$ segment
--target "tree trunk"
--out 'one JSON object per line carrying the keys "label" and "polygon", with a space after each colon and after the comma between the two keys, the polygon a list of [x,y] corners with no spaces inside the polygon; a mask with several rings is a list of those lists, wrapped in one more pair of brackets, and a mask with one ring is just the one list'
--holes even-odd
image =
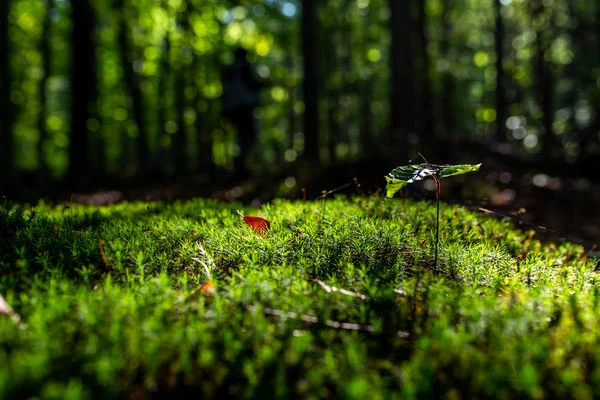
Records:
{"label": "tree trunk", "polygon": [[[559,148],[558,143],[553,131],[554,111],[554,83],[552,73],[550,66],[544,59],[547,48],[545,37],[546,36],[542,30],[538,29],[535,42],[535,72],[537,93],[541,103],[540,105],[543,113],[542,122],[541,149],[543,157],[552,157],[554,152]],[[542,12],[544,12],[542,4],[538,2],[533,9],[533,18],[539,17]],[[545,28],[548,32],[552,32],[552,29]]]}
{"label": "tree trunk", "polygon": [[[213,159],[213,151],[212,130],[209,121],[210,109],[207,108],[205,114],[198,111],[200,109],[199,105],[200,101],[204,100],[200,91],[198,91],[198,95],[196,97],[196,107],[197,113],[195,123],[195,127],[197,139],[197,152],[198,162],[197,160],[198,171],[204,173],[206,172],[211,173],[215,171],[215,165]],[[195,59],[194,65],[196,77],[200,74],[200,70],[202,67],[202,63]]]}
{"label": "tree trunk", "polygon": [[418,4],[418,33],[420,52],[420,64],[421,64],[419,80],[421,81],[421,98],[420,105],[422,109],[419,116],[421,120],[419,124],[421,140],[423,141],[435,136],[434,128],[435,130],[433,107],[433,101],[430,74],[430,62],[429,55],[427,51],[428,45],[427,30],[426,0],[420,0]]}
{"label": "tree trunk", "polygon": [[148,169],[148,147],[147,134],[144,122],[144,110],[142,102],[142,95],[138,76],[133,69],[133,63],[130,57],[129,41],[127,34],[128,30],[125,6],[124,0],[118,0],[117,5],[120,15],[120,21],[118,39],[119,51],[124,74],[124,78],[126,90],[131,98],[133,116],[138,132],[136,140],[136,149],[138,164],[138,175],[144,177]]}
{"label": "tree trunk", "polygon": [[[373,84],[371,72],[362,82],[358,85],[361,89],[359,96],[359,104],[361,116],[359,126],[360,143],[363,156],[369,157],[372,153],[374,140],[373,135],[373,115],[371,110],[372,96],[373,98],[372,89]],[[361,37],[362,39],[361,47],[363,54],[367,54],[371,44],[369,32],[369,28],[371,24],[371,16],[374,10],[370,10],[363,18]]]}
{"label": "tree trunk", "polygon": [[411,44],[411,27],[409,9],[409,0],[390,0],[390,8],[391,52],[391,106],[390,143],[398,150],[402,152],[399,157],[405,159],[408,155],[406,148],[408,134],[413,127],[413,105],[414,91],[413,82],[414,76],[413,72]]}
{"label": "tree trunk", "polygon": [[51,62],[50,55],[50,30],[51,24],[50,11],[53,7],[53,0],[46,0],[46,11],[43,23],[41,40],[40,45],[40,50],[42,57],[42,75],[39,84],[39,92],[40,110],[37,123],[39,133],[39,137],[37,145],[38,161],[38,171],[41,185],[44,186],[47,181],[49,173],[46,158],[44,152],[44,144],[48,138],[46,126],[46,121],[48,113],[47,96],[46,92],[48,79],[50,75]]}
{"label": "tree trunk", "polygon": [[329,163],[333,165],[336,161],[336,147],[338,140],[338,133],[339,127],[336,118],[336,110],[338,106],[337,99],[337,95],[333,90],[329,94],[327,102],[327,123],[328,137],[327,144]]}
{"label": "tree trunk", "polygon": [[10,86],[11,82],[10,63],[9,41],[8,28],[8,18],[10,6],[10,0],[2,0],[0,3],[0,189],[9,190],[9,188],[14,183],[15,167],[14,169],[12,127],[14,111],[10,98]]}
{"label": "tree trunk", "polygon": [[[168,29],[163,38],[161,61],[160,59],[158,90],[158,110],[157,114],[158,126],[158,156],[159,164],[158,168],[165,172],[164,167],[169,162],[172,146],[170,134],[166,132],[165,128],[167,120],[167,95],[169,86],[169,79],[171,75],[169,59],[171,51],[171,44]],[[168,12],[169,8],[168,1],[164,0],[162,6]]]}
{"label": "tree trunk", "polygon": [[454,83],[453,78],[449,71],[449,65],[451,28],[449,19],[449,15],[451,4],[451,0],[443,0],[443,9],[441,19],[442,30],[441,47],[441,54],[446,60],[447,64],[447,68],[442,74],[441,112],[443,129],[442,130],[446,137],[450,137],[453,133],[455,128],[455,122],[453,108],[453,97]]}
{"label": "tree trunk", "polygon": [[324,79],[321,97],[326,105],[325,115],[326,123],[326,140],[323,141],[326,143],[328,163],[332,164],[336,162],[336,146],[339,140],[339,125],[336,116],[339,106],[339,93],[342,85],[336,83],[335,77],[336,73],[342,73],[335,70],[341,63],[337,48],[342,45],[336,41],[336,29],[340,29],[334,24],[322,27],[322,38],[324,45],[319,49],[321,58],[323,61],[321,65]]}
{"label": "tree trunk", "polygon": [[[595,106],[594,120],[592,124],[582,136],[580,144],[584,152],[590,148],[590,144],[593,143],[600,144],[600,140],[598,133],[600,130],[600,96],[595,96],[594,104]],[[596,0],[595,16],[593,25],[595,28],[595,41],[591,41],[594,45],[590,47],[595,54],[596,65],[600,65],[600,0]],[[583,32],[587,35],[586,31]]]}
{"label": "tree trunk", "polygon": [[[185,97],[185,92],[186,83],[185,76],[187,73],[186,68],[180,59],[176,72],[175,93],[175,101],[177,129],[174,135],[173,147],[174,163],[177,175],[185,175],[189,170],[189,165],[187,157],[186,141],[187,143],[184,113],[186,104]],[[180,19],[178,24],[181,28],[181,32],[182,38],[179,49],[181,53],[182,42],[184,44],[188,33],[188,22],[189,3],[183,15],[179,15]]]}
{"label": "tree trunk", "polygon": [[319,26],[317,9],[319,0],[303,0],[301,27],[304,74],[303,84],[304,110],[304,157],[314,162],[318,162],[319,158],[319,120],[318,118],[319,108],[318,87],[319,89],[318,58],[318,30]]}
{"label": "tree trunk", "polygon": [[95,12],[89,0],[78,0],[71,2],[72,12],[72,34],[71,39],[72,43],[71,86],[71,117],[68,180],[73,184],[82,184],[88,177],[90,172],[88,144],[89,134],[87,126],[88,119],[96,113],[97,88],[97,79],[94,38]]}
{"label": "tree trunk", "polygon": [[496,140],[502,142],[506,142],[506,136],[505,123],[507,116],[507,107],[505,93],[505,74],[503,66],[504,60],[504,52],[505,30],[503,19],[501,13],[502,5],[500,0],[494,0],[495,17],[496,19],[495,23],[496,27],[495,32],[496,69],[497,73],[496,78]]}

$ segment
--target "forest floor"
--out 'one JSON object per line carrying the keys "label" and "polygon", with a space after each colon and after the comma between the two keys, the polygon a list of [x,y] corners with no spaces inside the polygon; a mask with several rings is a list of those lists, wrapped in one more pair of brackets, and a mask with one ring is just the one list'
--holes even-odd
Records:
{"label": "forest floor", "polygon": [[[493,155],[478,158],[467,159],[467,162],[483,163],[480,173],[453,179],[442,184],[442,199],[448,203],[461,205],[481,214],[493,212],[496,218],[513,221],[518,228],[535,230],[542,240],[578,243],[593,251],[600,242],[600,183],[581,178],[569,178],[547,175],[537,169],[515,168],[507,159]],[[378,159],[363,159],[335,165],[314,167],[304,164],[289,165],[287,169],[272,171],[262,171],[243,178],[237,177],[229,170],[218,171],[215,178],[207,174],[165,179],[149,184],[134,184],[127,182],[82,191],[65,189],[52,191],[38,196],[49,202],[54,202],[101,205],[118,203],[124,201],[173,201],[177,199],[210,198],[228,201],[238,201],[250,206],[257,207],[275,198],[298,199],[305,197],[311,200],[319,197],[324,190],[333,194],[372,196],[385,187],[385,176],[395,165],[384,157]],[[412,185],[404,190],[402,195],[407,198],[432,201],[436,198],[432,179]],[[459,157],[459,162],[465,162],[464,157]]]}
{"label": "forest floor", "polygon": [[[515,229],[512,222],[476,213],[463,206],[442,204],[438,266],[434,264],[435,207],[427,202],[370,197],[335,198],[331,195],[324,201],[275,200],[258,208],[244,208],[238,203],[204,200],[119,203],[107,206],[84,205],[54,206],[41,203],[30,211],[7,203],[0,204],[0,292],[7,302],[0,306],[0,319],[0,398],[105,398],[186,397],[195,394],[207,398],[243,397],[388,398],[591,398],[600,397],[598,309],[600,301],[599,276],[586,248],[567,242],[559,244],[540,242],[534,231]],[[236,214],[237,209],[248,215],[268,218],[271,228],[256,231]]]}

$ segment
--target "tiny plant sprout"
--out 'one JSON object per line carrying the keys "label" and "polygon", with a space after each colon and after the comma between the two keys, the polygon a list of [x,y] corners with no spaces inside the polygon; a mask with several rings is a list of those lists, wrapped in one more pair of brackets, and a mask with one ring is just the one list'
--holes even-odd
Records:
{"label": "tiny plant sprout", "polygon": [[398,190],[409,184],[423,179],[429,175],[434,179],[436,186],[436,203],[437,208],[436,219],[435,252],[434,268],[437,272],[438,247],[439,237],[439,215],[440,193],[440,179],[442,178],[478,171],[481,164],[440,165],[427,163],[400,166],[391,171],[386,177],[387,183],[386,190],[388,198],[392,198]]}

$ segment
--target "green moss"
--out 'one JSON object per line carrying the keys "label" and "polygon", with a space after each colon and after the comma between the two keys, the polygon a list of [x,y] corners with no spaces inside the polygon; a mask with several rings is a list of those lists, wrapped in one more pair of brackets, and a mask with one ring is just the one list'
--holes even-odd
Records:
{"label": "green moss", "polygon": [[[22,319],[18,326],[9,318],[0,318],[0,397],[105,398],[152,395],[183,396],[199,392],[205,397],[321,397],[376,398],[492,397],[497,398],[600,397],[600,385],[597,320],[600,295],[592,263],[586,260],[583,248],[571,244],[543,245],[529,233],[513,229],[509,223],[477,215],[459,207],[441,205],[439,273],[433,274],[435,210],[430,204],[372,198],[334,199],[321,203],[276,201],[258,210],[244,210],[245,215],[260,215],[272,221],[268,235],[257,235],[233,212],[242,206],[205,200],[169,203],[131,203],[99,208],[74,205],[67,209],[40,204],[32,211],[4,204],[0,209],[0,291]],[[217,290],[215,296],[203,296],[198,287],[207,279],[203,262],[209,268]]]}

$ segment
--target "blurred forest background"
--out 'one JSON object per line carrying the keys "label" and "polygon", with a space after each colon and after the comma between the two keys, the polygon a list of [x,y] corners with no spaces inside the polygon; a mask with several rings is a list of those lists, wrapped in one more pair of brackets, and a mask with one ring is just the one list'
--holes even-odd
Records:
{"label": "blurred forest background", "polygon": [[[233,157],[240,151],[231,124],[222,118],[222,69],[232,61],[235,48],[245,48],[258,76],[271,84],[261,94],[261,105],[253,112],[259,126],[258,149],[251,160],[253,173],[290,175],[306,166],[328,168],[337,165],[386,165],[386,171],[410,160],[418,149],[432,161],[481,161],[488,156],[514,168],[545,172],[534,182],[538,187],[552,185],[552,176],[571,178],[589,188],[598,174],[600,146],[600,1],[594,0],[141,0],[1,0],[0,9],[0,191],[15,194],[27,186],[40,196],[60,184],[72,188],[167,179],[177,176],[201,176],[206,185],[232,175]],[[505,184],[511,180],[499,172],[494,176]]]}

